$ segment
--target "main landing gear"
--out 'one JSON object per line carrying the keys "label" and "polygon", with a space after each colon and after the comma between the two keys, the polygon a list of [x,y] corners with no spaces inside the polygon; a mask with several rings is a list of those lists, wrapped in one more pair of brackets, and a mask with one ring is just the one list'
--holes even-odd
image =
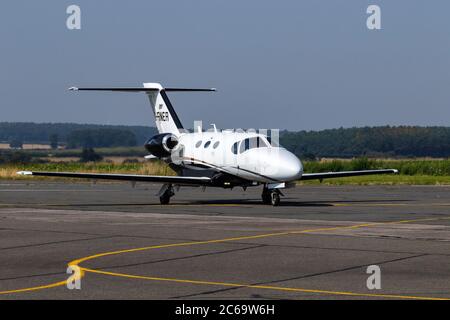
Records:
{"label": "main landing gear", "polygon": [[171,197],[175,194],[173,186],[170,184],[166,185],[163,185],[161,189],[158,194],[160,195],[160,204],[164,205],[169,204],[170,200]]}
{"label": "main landing gear", "polygon": [[273,206],[278,206],[280,202],[280,196],[281,192],[277,189],[269,189],[266,187],[263,188],[262,196],[262,200],[264,204],[270,204]]}

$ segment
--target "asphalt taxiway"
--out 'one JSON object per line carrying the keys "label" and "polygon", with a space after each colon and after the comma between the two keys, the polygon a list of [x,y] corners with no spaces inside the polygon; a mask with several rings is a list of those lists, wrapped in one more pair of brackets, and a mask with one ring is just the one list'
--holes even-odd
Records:
{"label": "asphalt taxiway", "polygon": [[[450,298],[450,186],[303,186],[288,190],[279,207],[263,205],[260,200],[260,189],[236,190],[182,188],[167,206],[160,206],[156,195],[159,185],[139,184],[134,188],[124,183],[97,184],[65,182],[30,181],[0,181],[0,299],[279,299],[422,299]],[[369,276],[366,272],[369,265],[378,265],[381,271],[381,289],[368,290],[366,283]],[[67,265],[81,269],[80,279],[81,289],[67,289]]]}

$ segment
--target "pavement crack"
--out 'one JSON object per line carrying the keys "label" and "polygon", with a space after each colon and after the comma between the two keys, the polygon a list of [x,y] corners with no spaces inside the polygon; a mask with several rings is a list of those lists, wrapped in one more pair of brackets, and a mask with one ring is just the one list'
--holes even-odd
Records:
{"label": "pavement crack", "polygon": [[157,260],[142,262],[141,263],[127,264],[99,267],[95,268],[99,270],[104,270],[118,268],[124,268],[129,267],[140,266],[148,264],[152,264],[157,263],[174,261],[186,259],[190,259],[195,258],[215,255],[222,254],[230,253],[247,250],[258,248],[265,247],[265,245],[254,245],[254,246],[242,248],[225,250],[221,251],[217,251],[213,252],[194,255],[185,256],[173,258]]}
{"label": "pavement crack", "polygon": [[[267,285],[289,281],[295,280],[299,280],[309,278],[336,273],[367,267],[369,265],[381,265],[389,263],[407,260],[424,256],[428,256],[428,254],[420,254],[416,255],[404,257],[367,264],[365,264],[344,268],[328,271],[299,276],[269,281],[259,282],[249,284],[249,286],[254,286]],[[247,287],[248,286],[238,286],[234,287],[215,290],[206,291],[187,295],[171,297],[167,299],[181,299],[190,298],[201,295],[208,295],[217,293],[221,293]]]}
{"label": "pavement crack", "polygon": [[[343,248],[335,247],[331,247],[309,246],[289,245],[277,244],[264,244],[268,247],[292,248],[301,249],[317,249],[321,250],[340,251],[366,252],[379,253],[400,254],[404,254],[415,255],[422,254],[421,252],[399,251],[374,250],[370,249]],[[425,254],[436,256],[450,256],[450,254],[440,253],[432,253],[428,252]],[[236,244],[249,245],[254,244],[247,242],[235,242]]]}
{"label": "pavement crack", "polygon": [[77,239],[65,240],[49,242],[33,244],[16,246],[0,248],[1,251],[5,250],[27,248],[41,246],[57,244],[68,243],[74,242],[83,241],[95,240],[113,238],[117,236],[105,236],[103,237],[97,237],[89,238]]}
{"label": "pavement crack", "polygon": [[40,277],[47,276],[64,275],[68,275],[64,272],[54,272],[52,273],[44,273],[38,274],[26,275],[14,277],[4,278],[0,278],[0,281],[15,280],[30,278]]}

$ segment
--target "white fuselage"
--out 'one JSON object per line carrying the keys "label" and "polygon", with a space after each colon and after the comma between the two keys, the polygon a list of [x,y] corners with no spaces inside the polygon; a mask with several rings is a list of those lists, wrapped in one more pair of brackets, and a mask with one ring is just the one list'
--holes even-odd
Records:
{"label": "white fuselage", "polygon": [[272,146],[264,135],[256,133],[224,131],[220,132],[209,132],[183,133],[178,136],[179,143],[172,156],[172,162],[187,168],[201,170],[207,169],[227,173],[251,181],[262,183],[272,183],[287,182],[299,179],[303,173],[303,166],[299,159],[293,154],[282,147]]}

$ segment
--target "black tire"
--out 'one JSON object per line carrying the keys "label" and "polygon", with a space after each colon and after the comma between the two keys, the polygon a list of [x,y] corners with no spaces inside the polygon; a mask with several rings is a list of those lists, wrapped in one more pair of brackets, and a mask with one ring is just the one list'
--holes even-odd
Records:
{"label": "black tire", "polygon": [[161,205],[165,205],[169,204],[170,200],[171,197],[175,194],[172,185],[169,185],[168,187],[160,197],[160,203]]}
{"label": "black tire", "polygon": [[270,194],[271,198],[271,202],[272,206],[278,206],[280,202],[280,197],[279,193],[274,191]]}
{"label": "black tire", "polygon": [[169,204],[170,200],[170,196],[166,193],[165,193],[161,196],[160,197],[160,203],[161,205],[165,205]]}
{"label": "black tire", "polygon": [[266,189],[264,190],[263,191],[261,197],[262,198],[262,202],[265,204],[271,204],[271,193]]}

